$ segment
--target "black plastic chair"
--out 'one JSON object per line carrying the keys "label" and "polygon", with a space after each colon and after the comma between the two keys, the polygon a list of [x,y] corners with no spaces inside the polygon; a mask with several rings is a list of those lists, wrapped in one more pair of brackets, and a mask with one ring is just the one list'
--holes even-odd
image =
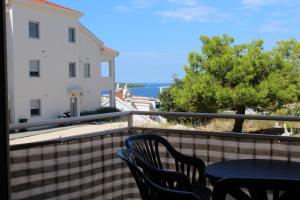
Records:
{"label": "black plastic chair", "polygon": [[125,140],[126,146],[137,154],[148,164],[154,168],[159,169],[164,171],[168,170],[162,163],[159,149],[161,145],[166,149],[169,155],[173,157],[176,173],[180,174],[185,176],[184,180],[188,180],[188,187],[192,191],[197,194],[203,199],[207,200],[211,198],[211,193],[210,189],[206,187],[205,167],[205,163],[200,159],[193,157],[186,156],[175,150],[167,140],[160,136],[151,134],[145,135],[139,135],[131,136]]}
{"label": "black plastic chair", "polygon": [[[226,179],[222,179],[217,182],[214,186],[212,197],[212,200],[226,200],[227,193],[236,200],[269,200],[267,192],[271,192],[272,196],[271,196],[273,200],[291,200],[300,199],[299,188],[300,190],[300,181],[280,180],[275,181],[273,180],[267,180],[245,179],[235,179],[228,178]],[[240,189],[243,188],[244,190]]]}
{"label": "black plastic chair", "polygon": [[[139,160],[138,162],[136,158],[133,154],[129,149],[121,149],[117,151],[118,158],[119,157],[126,162],[135,180],[140,192],[141,198],[144,200],[164,200],[168,199],[177,200],[202,200],[202,199],[192,192],[180,191],[173,189],[169,189],[174,187],[175,189],[177,180],[170,176],[166,176],[165,178],[167,178],[170,185],[167,186],[170,188],[165,188],[160,186],[152,181],[144,174],[138,166]],[[146,168],[145,171],[149,171]],[[164,176],[164,174],[160,175]]]}

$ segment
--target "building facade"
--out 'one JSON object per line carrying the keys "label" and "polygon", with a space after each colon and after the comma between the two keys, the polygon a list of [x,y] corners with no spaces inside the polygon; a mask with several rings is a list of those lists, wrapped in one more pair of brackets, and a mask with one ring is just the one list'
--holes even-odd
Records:
{"label": "building facade", "polygon": [[7,0],[7,34],[8,78],[9,116],[11,123],[18,123],[24,119],[33,122],[57,118],[68,110],[72,116],[79,116],[81,111],[87,111],[94,110],[101,107],[101,95],[104,91],[110,95],[110,106],[115,106],[114,92],[115,78],[115,58],[119,55],[115,50],[105,47],[103,42],[82,25],[79,20],[83,13],[50,2],[45,0]]}

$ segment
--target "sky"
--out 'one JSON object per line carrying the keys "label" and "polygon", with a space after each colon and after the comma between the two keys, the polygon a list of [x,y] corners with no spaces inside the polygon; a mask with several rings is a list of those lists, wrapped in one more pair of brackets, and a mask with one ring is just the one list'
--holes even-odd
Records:
{"label": "sky", "polygon": [[132,83],[137,82],[167,83],[171,82],[174,75],[180,78],[184,76],[184,65],[187,64],[187,57],[190,51],[196,51],[200,52],[201,44],[199,39],[201,35],[205,35],[210,36],[227,34],[235,38],[235,43],[245,43],[258,38],[265,40],[265,49],[270,49],[275,45],[278,40],[288,39],[292,37],[299,40],[300,34],[300,0],[294,0],[182,0],[49,0],[51,1],[72,8],[82,11],[85,15],[81,18],[81,22],[91,31],[105,43],[105,45],[119,51],[120,55],[116,60],[116,80],[119,81]]}

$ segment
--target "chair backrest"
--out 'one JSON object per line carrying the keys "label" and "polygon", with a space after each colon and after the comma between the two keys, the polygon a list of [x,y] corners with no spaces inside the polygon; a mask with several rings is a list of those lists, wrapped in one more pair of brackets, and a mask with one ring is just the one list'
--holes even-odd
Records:
{"label": "chair backrest", "polygon": [[199,159],[194,156],[187,156],[179,152],[164,138],[158,135],[152,134],[143,134],[141,135],[135,135],[128,137],[125,141],[126,147],[132,150],[138,154],[143,160],[153,167],[158,169],[169,170],[173,170],[179,173],[185,174],[188,177],[190,184],[201,184],[204,186],[206,185],[205,168],[205,164],[203,160]]}
{"label": "chair backrest", "polygon": [[147,163],[156,168],[162,169],[164,168],[161,159],[159,150],[159,146],[163,145],[169,153],[173,154],[175,150],[167,140],[160,136],[152,134],[145,134],[141,135],[137,135],[131,136],[125,140],[126,147],[133,150],[137,153],[138,153],[140,157],[146,161]]}
{"label": "chair backrest", "polygon": [[125,161],[130,169],[131,172],[135,180],[140,192],[141,198],[144,200],[164,200],[170,198],[168,199],[177,200],[200,200],[200,198],[194,194],[190,192],[188,192],[173,190],[161,187],[150,180],[141,170],[138,166],[137,160],[136,159],[133,154],[133,152],[128,149],[121,149],[117,151],[117,153],[118,157]]}
{"label": "chair backrest", "polygon": [[190,182],[187,176],[181,173],[180,173],[173,171],[168,170],[164,170],[157,168],[154,167],[145,162],[139,155],[130,149],[126,150],[132,155],[133,155],[136,166],[137,166],[142,169],[143,172],[146,177],[156,184],[164,188],[171,189],[173,189],[185,191],[191,191],[191,187]]}

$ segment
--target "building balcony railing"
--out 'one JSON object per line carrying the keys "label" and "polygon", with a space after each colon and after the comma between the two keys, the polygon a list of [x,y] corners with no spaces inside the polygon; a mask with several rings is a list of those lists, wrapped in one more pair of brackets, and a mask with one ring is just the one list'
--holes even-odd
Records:
{"label": "building balcony railing", "polygon": [[[10,129],[14,130],[54,125],[75,123],[119,117],[126,119],[125,127],[90,133],[83,133],[72,136],[53,139],[44,139],[40,141],[31,141],[20,143],[11,143],[11,185],[12,199],[139,199],[139,193],[134,181],[125,163],[116,157],[117,149],[122,148],[124,139],[130,135],[150,133],[163,136],[178,150],[185,154],[199,157],[209,164],[219,161],[250,158],[259,159],[268,159],[300,161],[300,137],[288,137],[268,135],[261,135],[242,133],[217,132],[198,130],[183,130],[153,127],[137,127],[134,122],[133,115],[144,115],[177,116],[231,119],[240,118],[250,120],[267,120],[300,122],[300,117],[255,116],[187,113],[136,112],[122,112],[109,114],[53,120],[45,122],[11,125]],[[167,152],[162,152],[163,157],[162,161],[168,168],[173,168],[171,158]],[[12,138],[18,138],[15,134]]]}

